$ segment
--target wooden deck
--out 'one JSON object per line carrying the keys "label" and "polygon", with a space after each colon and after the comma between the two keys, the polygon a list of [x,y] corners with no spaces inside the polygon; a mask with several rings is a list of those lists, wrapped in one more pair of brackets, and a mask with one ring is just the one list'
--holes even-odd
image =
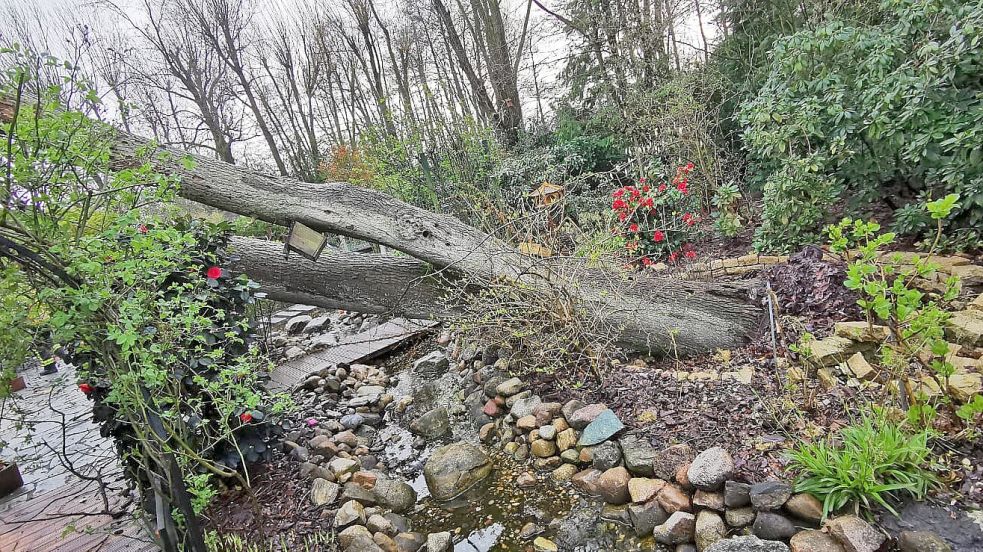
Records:
{"label": "wooden deck", "polygon": [[[6,402],[0,425],[0,439],[8,442],[3,452],[5,459],[16,459],[25,483],[23,487],[0,501],[0,552],[144,551],[157,549],[142,527],[131,515],[132,505],[126,506],[121,494],[125,488],[113,443],[99,434],[99,427],[91,421],[91,404],[76,386],[74,368],[62,365],[57,375],[41,376],[37,367],[22,372],[28,386]],[[99,474],[106,483],[110,509],[116,511],[123,507],[127,512],[115,520],[107,515],[98,515],[104,509],[96,482],[79,478],[72,471],[91,477]],[[62,451],[61,455],[54,454],[49,447]],[[71,471],[65,464],[65,459],[73,465]]]}
{"label": "wooden deck", "polygon": [[[113,552],[131,551],[138,552],[157,550],[156,546],[138,523],[127,513],[115,520],[107,515],[98,515],[102,508],[102,502],[98,495],[97,486],[94,482],[84,482],[76,485],[66,486],[35,496],[0,515],[0,550],[7,552],[86,552],[90,551]],[[119,506],[121,500],[117,497],[111,497],[111,506]]]}

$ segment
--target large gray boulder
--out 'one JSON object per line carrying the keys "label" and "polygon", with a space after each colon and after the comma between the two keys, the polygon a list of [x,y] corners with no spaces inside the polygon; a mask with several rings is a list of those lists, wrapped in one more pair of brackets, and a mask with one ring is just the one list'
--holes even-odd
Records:
{"label": "large gray boulder", "polygon": [[492,464],[490,458],[476,446],[467,443],[459,442],[441,447],[435,450],[424,466],[424,477],[431,495],[438,500],[448,500],[463,493],[488,476],[492,470]]}

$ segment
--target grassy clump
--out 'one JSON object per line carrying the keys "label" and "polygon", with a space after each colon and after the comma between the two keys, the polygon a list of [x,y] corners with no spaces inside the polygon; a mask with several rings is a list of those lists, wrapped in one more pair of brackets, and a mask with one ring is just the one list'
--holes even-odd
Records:
{"label": "grassy clump", "polygon": [[904,496],[922,499],[937,479],[929,468],[932,453],[928,445],[929,431],[910,432],[901,424],[889,420],[881,413],[865,416],[860,421],[842,429],[838,436],[813,443],[800,443],[791,452],[791,469],[801,472],[795,488],[797,492],[807,492],[823,500],[823,517],[851,503],[856,512],[862,507],[868,509],[877,503],[897,515],[890,503]]}

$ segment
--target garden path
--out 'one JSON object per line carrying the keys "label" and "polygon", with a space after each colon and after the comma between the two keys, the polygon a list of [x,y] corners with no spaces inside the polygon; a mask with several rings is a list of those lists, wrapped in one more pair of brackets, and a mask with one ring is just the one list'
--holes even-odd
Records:
{"label": "garden path", "polygon": [[[99,434],[99,426],[92,422],[91,404],[75,384],[75,370],[72,366],[60,365],[58,374],[42,376],[37,365],[22,371],[27,387],[5,402],[0,413],[0,441],[4,460],[17,460],[25,485],[0,501],[0,550],[7,552],[143,551],[157,549],[141,525],[129,515],[132,508],[125,493],[125,485],[112,442]],[[124,512],[116,518],[102,513],[104,506],[97,477],[102,478],[110,510]]]}

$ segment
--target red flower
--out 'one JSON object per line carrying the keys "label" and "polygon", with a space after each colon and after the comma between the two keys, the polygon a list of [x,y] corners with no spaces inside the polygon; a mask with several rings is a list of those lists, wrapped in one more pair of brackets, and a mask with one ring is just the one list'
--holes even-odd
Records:
{"label": "red flower", "polygon": [[688,259],[695,259],[697,256],[696,252],[692,250],[689,250],[685,252],[685,257]]}
{"label": "red flower", "polygon": [[628,215],[624,212],[620,212],[618,216],[619,220],[623,222],[624,221],[626,220]]}
{"label": "red flower", "polygon": [[639,180],[639,182],[644,184],[647,180],[647,178],[645,177],[640,177]]}
{"label": "red flower", "polygon": [[684,195],[688,193],[687,185],[687,181],[683,180],[677,185],[677,189],[682,193],[684,194]]}
{"label": "red flower", "polygon": [[93,386],[87,383],[82,383],[78,385],[79,390],[81,390],[84,394],[88,395],[94,390]]}
{"label": "red flower", "polygon": [[252,414],[247,411],[240,414],[239,417],[242,423],[249,423],[253,418]]}
{"label": "red flower", "polygon": [[624,188],[619,188],[612,193],[612,196],[616,198],[620,198],[624,193]]}
{"label": "red flower", "polygon": [[661,242],[665,240],[665,234],[660,230],[656,230],[653,235],[653,238],[655,242]]}
{"label": "red flower", "polygon": [[686,164],[685,169],[688,171],[690,171],[694,169],[695,165],[691,162],[690,162]]}
{"label": "red flower", "polygon": [[658,192],[660,193],[664,192],[667,188],[666,184],[660,184],[660,185],[658,188]]}
{"label": "red flower", "polygon": [[634,233],[637,232],[638,232],[639,228],[638,224],[634,223],[633,223],[629,225],[629,231]]}
{"label": "red flower", "polygon": [[649,185],[645,184],[647,185],[642,186],[642,191],[646,193],[648,193],[650,190],[651,189]]}
{"label": "red flower", "polygon": [[683,222],[687,225],[689,226],[693,226],[696,222],[696,218],[690,213],[685,213],[682,218]]}
{"label": "red flower", "polygon": [[653,209],[654,207],[653,198],[649,197],[646,198],[646,199],[642,201],[641,205],[646,208]]}
{"label": "red flower", "polygon": [[213,266],[208,269],[206,274],[208,279],[217,279],[221,277],[224,271],[219,267]]}
{"label": "red flower", "polygon": [[634,188],[630,188],[631,197],[632,199],[636,199],[641,196],[641,192],[640,191]]}
{"label": "red flower", "polygon": [[138,232],[142,234],[146,234],[148,232],[148,228],[145,224],[140,224],[137,229],[138,229]]}
{"label": "red flower", "polygon": [[649,266],[653,264],[653,261],[648,257],[642,257],[641,261],[644,266]]}
{"label": "red flower", "polygon": [[678,258],[678,253],[676,252],[672,252],[669,256],[669,261],[672,262],[676,262]]}
{"label": "red flower", "polygon": [[615,200],[612,204],[612,208],[616,210],[618,210],[626,208],[626,204],[625,201],[619,198]]}

